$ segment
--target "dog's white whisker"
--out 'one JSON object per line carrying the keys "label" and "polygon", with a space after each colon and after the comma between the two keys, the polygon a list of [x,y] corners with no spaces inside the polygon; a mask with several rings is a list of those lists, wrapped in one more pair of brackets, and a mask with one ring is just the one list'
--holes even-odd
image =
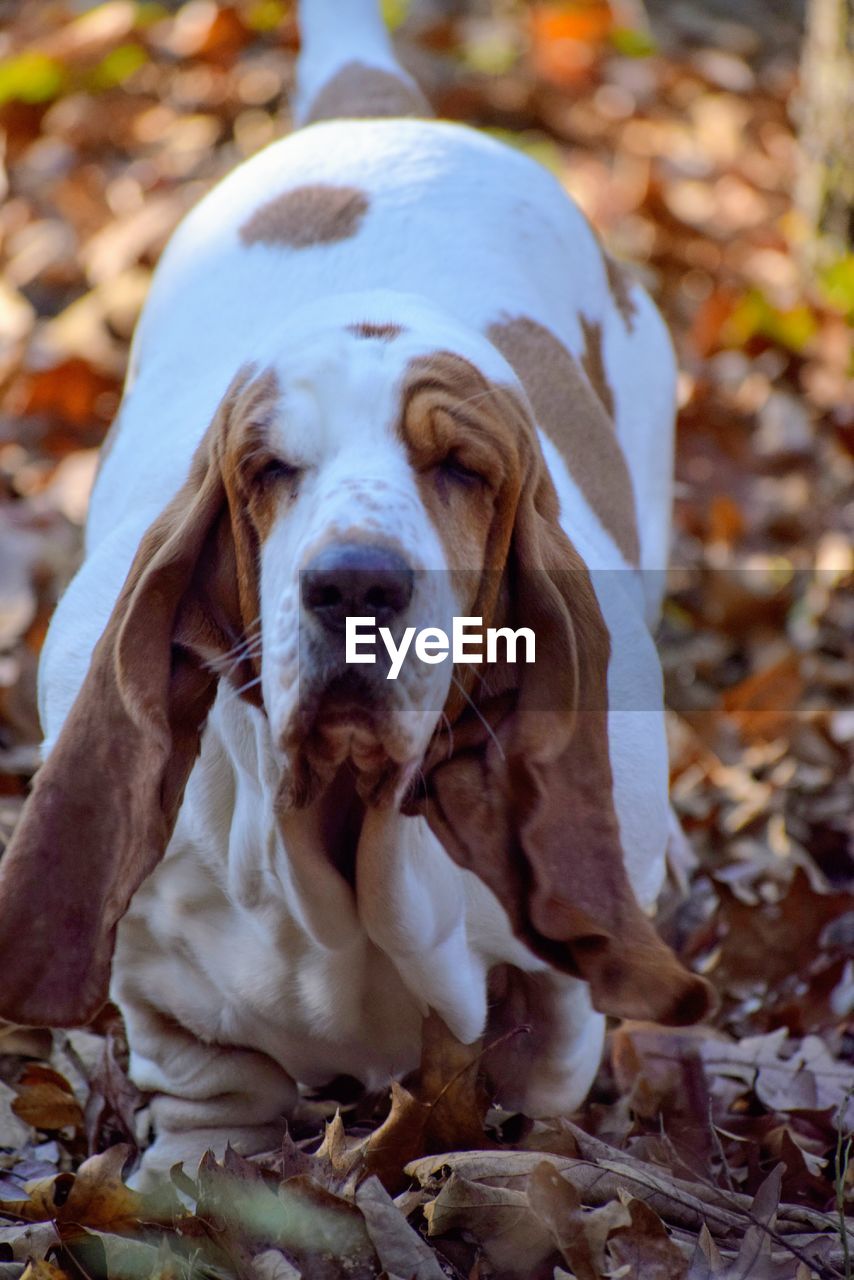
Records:
{"label": "dog's white whisker", "polygon": [[505,754],[503,748],[492,727],[483,715],[458,678],[453,674],[452,682],[462,695],[484,727],[487,731],[488,735],[497,749],[502,759],[505,759]]}
{"label": "dog's white whisker", "polygon": [[262,645],[260,637],[256,640],[251,642],[247,642],[243,647],[235,652],[230,660],[226,665],[224,675],[230,675],[245,659],[256,657],[262,652]]}
{"label": "dog's white whisker", "polygon": [[262,683],[262,676],[259,675],[251,680],[236,688],[228,688],[227,693],[229,697],[235,698]]}
{"label": "dog's white whisker", "polygon": [[260,615],[244,627],[244,633],[240,640],[236,642],[232,648],[223,652],[221,656],[223,659],[227,659],[243,651],[247,645],[255,643],[260,643],[260,635],[251,634],[261,627],[261,620]]}

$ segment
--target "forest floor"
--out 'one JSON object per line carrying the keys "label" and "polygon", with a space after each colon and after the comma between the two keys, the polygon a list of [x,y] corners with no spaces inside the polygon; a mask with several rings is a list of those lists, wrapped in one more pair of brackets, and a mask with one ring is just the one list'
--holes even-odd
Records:
{"label": "forest floor", "polygon": [[[854,1115],[854,869],[851,858],[854,406],[850,397],[854,256],[815,256],[796,204],[797,43],[781,28],[768,36],[730,15],[678,5],[647,32],[639,5],[588,3],[501,7],[501,18],[407,20],[399,39],[440,114],[491,130],[555,170],[615,254],[634,263],[670,323],[681,366],[673,569],[660,638],[668,694],[673,800],[686,834],[660,906],[660,929],[686,962],[710,978],[722,998],[714,1025],[676,1031],[634,1022],[612,1029],[598,1082],[581,1113],[546,1123],[485,1109],[471,1052],[451,1052],[429,1031],[421,1077],[387,1098],[308,1107],[279,1154],[259,1163],[233,1156],[175,1173],[171,1190],[150,1201],[127,1189],[121,1175],[146,1133],[146,1103],[127,1081],[121,1025],[109,1010],[94,1027],[62,1035],[0,1027],[0,1277],[191,1277],[491,1277],[659,1280],[852,1278],[854,1161],[849,1162]],[[54,603],[76,566],[98,447],[119,402],[129,339],[159,253],[181,215],[223,174],[286,128],[297,40],[291,9],[279,0],[193,1],[171,11],[147,0],[110,0],[82,17],[56,0],[10,8],[0,39],[0,126],[6,138],[0,213],[0,848],[12,829],[37,762],[36,661]],[[458,1128],[482,1137],[466,1152],[444,1152],[440,1135]]]}

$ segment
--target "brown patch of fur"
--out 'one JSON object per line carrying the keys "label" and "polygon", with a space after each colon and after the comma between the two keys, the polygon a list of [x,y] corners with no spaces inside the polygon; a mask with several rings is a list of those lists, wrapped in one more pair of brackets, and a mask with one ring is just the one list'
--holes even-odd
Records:
{"label": "brown patch of fur", "polygon": [[[495,513],[492,496],[502,488],[504,470],[511,465],[517,446],[509,431],[506,413],[508,391],[491,385],[470,362],[450,352],[439,352],[412,360],[404,380],[401,431],[418,478],[420,495],[443,544],[448,568],[461,572],[503,570],[512,512],[499,510],[503,531],[500,537],[494,537]],[[464,465],[489,480],[489,484],[460,485],[442,474],[441,464],[451,452]]]}
{"label": "brown patch of fur", "polygon": [[360,338],[390,341],[404,332],[403,326],[393,323],[383,323],[363,322],[346,326],[347,331]]}
{"label": "brown patch of fur", "polygon": [[634,494],[628,468],[610,419],[572,354],[547,328],[524,316],[491,325],[487,335],[516,371],[531,402],[537,422],[557,446],[582,493],[629,563],[639,563],[639,542]]}
{"label": "brown patch of fur", "polygon": [[602,325],[586,319],[583,315],[578,315],[585,342],[585,349],[580,362],[610,419],[614,421],[615,407],[613,392],[608,381],[604,363]]}
{"label": "brown patch of fur", "polygon": [[[265,466],[277,458],[270,446],[270,427],[279,402],[279,384],[274,369],[268,369],[256,378],[243,398],[241,418],[232,431],[227,455],[223,461],[224,482],[232,513],[232,523],[239,522],[251,526],[254,549],[266,539],[281,507],[289,481],[282,477],[266,477]],[[257,579],[257,554],[253,552],[251,559],[253,578]],[[253,589],[257,596],[257,580]]]}
{"label": "brown patch of fur", "polygon": [[241,240],[247,245],[257,244],[282,245],[297,249],[338,242],[350,238],[356,234],[369,207],[369,199],[366,193],[355,187],[318,183],[296,188],[272,199],[258,209],[240,229]]}
{"label": "brown patch of fur", "polygon": [[610,294],[627,328],[631,332],[634,328],[634,319],[637,313],[637,307],[631,295],[632,278],[626,268],[603,249],[601,249]]}
{"label": "brown patch of fur", "polygon": [[325,120],[344,118],[429,117],[433,115],[432,109],[424,96],[416,86],[387,71],[353,60],[344,66],[322,88],[311,104],[305,124],[310,124]]}

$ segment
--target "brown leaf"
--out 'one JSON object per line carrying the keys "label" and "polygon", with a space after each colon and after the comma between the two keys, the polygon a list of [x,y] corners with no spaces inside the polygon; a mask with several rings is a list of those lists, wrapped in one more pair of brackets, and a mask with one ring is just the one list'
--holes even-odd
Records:
{"label": "brown leaf", "polygon": [[388,1190],[395,1192],[404,1185],[403,1168],[424,1153],[430,1112],[429,1105],[419,1101],[413,1094],[395,1081],[391,1087],[391,1109],[385,1121],[350,1154],[353,1164],[359,1158],[367,1171],[376,1175]]}
{"label": "brown leaf", "polygon": [[[337,1110],[332,1120],[326,1124],[323,1140],[314,1157],[314,1162],[321,1167],[327,1166],[332,1175],[342,1180],[347,1179],[354,1170],[360,1170],[364,1163],[365,1140],[349,1139],[339,1111]],[[311,1157],[295,1153],[286,1147],[283,1165],[283,1178],[303,1173],[310,1174],[312,1164]],[[394,1093],[400,1086],[392,1082],[392,1109],[394,1106]]]}
{"label": "brown leaf", "polygon": [[481,1044],[464,1045],[455,1038],[438,1015],[432,1011],[423,1024],[421,1066],[413,1092],[417,1100],[430,1108],[424,1151],[472,1149],[488,1145],[483,1126],[488,1100],[479,1080],[481,1057]]}
{"label": "brown leaf", "polygon": [[525,1151],[497,1148],[492,1150],[445,1153],[423,1157],[410,1163],[404,1171],[426,1189],[430,1189],[433,1179],[439,1178],[445,1173],[456,1174],[470,1181],[483,1181],[524,1191],[531,1172],[547,1158],[561,1171],[573,1169],[582,1162],[562,1156],[552,1158],[541,1151]]}
{"label": "brown leaf", "polygon": [[834,1274],[845,1265],[842,1250],[832,1264],[823,1241],[812,1234],[798,1238],[799,1250],[787,1247],[786,1240],[775,1236],[775,1216],[780,1187],[780,1167],[764,1182],[752,1205],[753,1221],[741,1238],[737,1256],[722,1256],[705,1226],[700,1232],[686,1280],[808,1280],[817,1273],[798,1257],[801,1251],[830,1265],[830,1269],[822,1268],[817,1274]]}
{"label": "brown leaf", "polygon": [[524,1191],[486,1185],[453,1173],[435,1199],[423,1207],[430,1237],[442,1235],[452,1231],[462,1230],[479,1241],[489,1262],[509,1280],[513,1277],[528,1280],[538,1265],[555,1252],[554,1242],[545,1226],[532,1211],[527,1195]]}
{"label": "brown leaf", "polygon": [[58,1225],[74,1224],[96,1230],[133,1233],[139,1229],[140,1223],[171,1223],[181,1212],[179,1204],[166,1187],[155,1196],[143,1196],[127,1187],[122,1179],[122,1172],[131,1150],[126,1146],[116,1146],[85,1161],[76,1174],[63,1173],[27,1184],[28,1200],[24,1202],[0,1203],[0,1208],[27,1222],[55,1221]]}
{"label": "brown leaf", "polygon": [[788,652],[769,665],[759,669],[724,694],[723,705],[745,742],[770,741],[789,729],[802,703],[805,683],[801,670],[801,656],[794,652]]}
{"label": "brown leaf", "polygon": [[673,1241],[660,1217],[643,1200],[631,1199],[627,1206],[632,1219],[629,1226],[615,1231],[609,1238],[608,1249],[614,1264],[610,1270],[619,1269],[626,1280],[684,1280],[687,1269],[686,1259]]}
{"label": "brown leaf", "polygon": [[795,1256],[773,1257],[771,1232],[774,1230],[779,1203],[783,1166],[779,1165],[768,1177],[758,1191],[751,1208],[753,1220],[745,1233],[737,1256],[733,1263],[715,1274],[722,1280],[793,1280],[798,1264]]}
{"label": "brown leaf", "polygon": [[364,1216],[370,1238],[385,1271],[412,1280],[444,1280],[444,1274],[437,1262],[434,1253],[411,1226],[375,1176],[360,1184],[355,1196],[356,1204]]}
{"label": "brown leaf", "polygon": [[279,1188],[278,1197],[282,1210],[280,1219],[281,1235],[273,1242],[280,1244],[294,1254],[301,1270],[306,1269],[301,1260],[306,1253],[310,1258],[315,1252],[348,1259],[348,1274],[355,1279],[374,1275],[374,1251],[362,1217],[353,1204],[331,1193],[306,1176],[302,1175],[291,1179]]}
{"label": "brown leaf", "polygon": [[16,396],[15,410],[23,414],[41,414],[55,417],[75,429],[96,425],[104,417],[99,408],[99,398],[106,392],[116,392],[118,385],[116,379],[104,375],[79,356],[73,355],[48,369],[24,375],[21,386]]}
{"label": "brown leaf", "polygon": [[703,1080],[702,1047],[706,1042],[725,1038],[709,1027],[665,1028],[651,1023],[627,1022],[616,1029],[610,1038],[612,1064],[618,1089],[629,1096],[633,1111],[644,1118],[653,1119],[672,1110],[674,1106],[688,1107],[692,1101],[701,1108],[704,1120],[707,1114],[706,1102],[708,1091]]}
{"label": "brown leaf", "polygon": [[558,1172],[553,1163],[544,1160],[532,1172],[528,1181],[527,1194],[532,1210],[545,1227],[578,1280],[599,1280],[606,1269],[605,1247],[612,1232],[631,1225],[631,1215],[625,1206],[614,1200],[598,1209],[583,1209],[578,1190]]}
{"label": "brown leaf", "polygon": [[69,1280],[68,1273],[56,1266],[44,1260],[37,1260],[29,1263],[22,1274],[21,1280]]}
{"label": "brown leaf", "polygon": [[799,980],[808,973],[820,949],[820,937],[827,926],[854,905],[854,897],[849,894],[816,893],[803,871],[799,868],[795,874],[788,892],[779,902],[755,906],[742,902],[724,885],[717,886],[721,901],[721,915],[726,931],[721,947],[720,958],[712,976],[722,990],[731,984],[754,980],[765,982],[772,993],[789,979]]}
{"label": "brown leaf", "polygon": [[47,1067],[31,1064],[26,1069],[17,1090],[17,1096],[12,1105],[12,1110],[24,1122],[36,1128],[47,1131],[83,1127],[83,1113],[70,1085],[61,1074]]}
{"label": "brown leaf", "polygon": [[23,1089],[12,1105],[12,1109],[18,1117],[26,1123],[43,1130],[57,1130],[65,1128],[80,1128],[83,1122],[83,1114],[78,1101],[54,1085],[45,1083],[30,1086]]}
{"label": "brown leaf", "polygon": [[62,1221],[77,1222],[90,1228],[116,1231],[137,1231],[141,1220],[170,1221],[178,1206],[176,1201],[166,1201],[163,1205],[152,1201],[127,1187],[122,1178],[122,1172],[132,1150],[127,1145],[119,1145],[86,1160],[80,1167],[60,1215]]}
{"label": "brown leaf", "polygon": [[421,1068],[411,1091],[396,1083],[392,1084],[392,1104],[388,1118],[365,1142],[362,1150],[365,1168],[376,1175],[387,1189],[395,1191],[403,1185],[403,1168],[425,1153],[491,1146],[483,1127],[488,1102],[478,1080],[481,1055],[478,1046],[465,1046],[456,1040],[437,1014],[431,1012],[424,1024]]}
{"label": "brown leaf", "polygon": [[827,1162],[823,1157],[825,1147],[821,1143],[821,1151],[810,1150],[806,1143],[798,1140],[800,1135],[789,1125],[778,1125],[766,1135],[765,1146],[776,1158],[785,1164],[785,1170],[783,1195],[787,1200],[799,1203],[815,1203],[819,1205],[826,1203],[830,1184],[827,1178],[821,1175],[827,1172]]}
{"label": "brown leaf", "polygon": [[[52,1050],[52,1036],[51,1031],[0,1024],[0,1054],[34,1058],[49,1058]],[[2,645],[2,631],[0,631],[0,645]]]}
{"label": "brown leaf", "polygon": [[712,1280],[723,1268],[723,1262],[720,1252],[705,1223],[701,1226],[686,1280]]}
{"label": "brown leaf", "polygon": [[[670,1225],[697,1233],[705,1222],[719,1239],[743,1233],[752,1198],[739,1193],[724,1191],[715,1186],[672,1176],[667,1170],[620,1151],[563,1118],[562,1124],[575,1137],[581,1158],[545,1157],[578,1189],[585,1204],[604,1205],[626,1191],[648,1203]],[[448,1171],[470,1181],[478,1180],[498,1184],[510,1191],[523,1188],[528,1175],[544,1160],[543,1153],[502,1149],[476,1152],[448,1153],[416,1160],[405,1171],[427,1189],[435,1178]],[[800,1206],[787,1206],[780,1212],[780,1234],[808,1231],[819,1234],[836,1231],[825,1215]]]}

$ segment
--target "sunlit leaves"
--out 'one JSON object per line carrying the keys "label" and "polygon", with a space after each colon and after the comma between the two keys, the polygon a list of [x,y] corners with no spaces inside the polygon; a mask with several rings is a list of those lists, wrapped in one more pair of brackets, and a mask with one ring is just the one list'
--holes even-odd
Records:
{"label": "sunlit leaves", "polygon": [[33,104],[48,102],[58,96],[65,82],[65,73],[61,64],[49,55],[34,50],[0,61],[0,105],[10,101],[18,101]]}

